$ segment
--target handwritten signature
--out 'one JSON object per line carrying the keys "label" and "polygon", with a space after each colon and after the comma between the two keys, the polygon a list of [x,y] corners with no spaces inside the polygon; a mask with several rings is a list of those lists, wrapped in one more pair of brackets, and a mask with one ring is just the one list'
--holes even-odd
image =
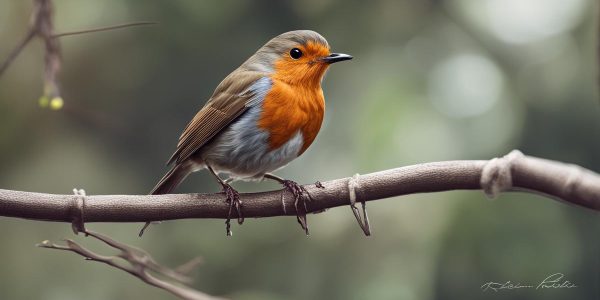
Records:
{"label": "handwritten signature", "polygon": [[568,289],[577,287],[575,284],[567,280],[563,280],[565,274],[561,273],[555,273],[548,276],[544,279],[536,286],[529,284],[524,284],[516,282],[507,281],[503,283],[499,282],[492,282],[494,281],[487,282],[481,286],[482,291],[486,291],[491,290],[497,292],[503,290],[507,290],[526,289],[535,288],[536,290],[547,289],[561,289],[565,288]]}

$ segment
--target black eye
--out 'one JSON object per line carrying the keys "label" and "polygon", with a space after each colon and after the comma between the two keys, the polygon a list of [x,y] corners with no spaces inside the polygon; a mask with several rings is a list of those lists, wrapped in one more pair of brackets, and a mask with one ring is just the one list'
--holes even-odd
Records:
{"label": "black eye", "polygon": [[301,50],[297,48],[294,48],[290,50],[290,56],[294,59],[299,59],[302,55],[303,54]]}

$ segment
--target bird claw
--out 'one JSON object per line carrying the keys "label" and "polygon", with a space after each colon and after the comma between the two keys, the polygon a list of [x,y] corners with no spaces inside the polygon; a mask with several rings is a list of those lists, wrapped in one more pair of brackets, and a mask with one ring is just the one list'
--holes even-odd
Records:
{"label": "bird claw", "polygon": [[229,208],[226,223],[225,221],[226,226],[226,230],[227,236],[232,236],[231,225],[231,218],[234,207],[238,215],[237,221],[240,225],[244,222],[244,218],[241,210],[242,204],[239,193],[232,187],[229,184],[225,183],[222,185],[223,189],[222,193],[224,193],[226,197],[226,201],[229,205]]}
{"label": "bird claw", "polygon": [[[313,200],[305,187],[291,180],[284,180],[280,183],[294,196],[294,205],[296,212],[297,216],[297,220],[300,225],[307,235],[309,235],[309,231],[307,222],[306,213],[308,211],[307,202]],[[301,200],[305,212],[303,212],[299,209],[299,204]],[[283,193],[282,196],[282,202],[285,213],[285,204],[283,200]],[[303,196],[306,195],[306,197]]]}

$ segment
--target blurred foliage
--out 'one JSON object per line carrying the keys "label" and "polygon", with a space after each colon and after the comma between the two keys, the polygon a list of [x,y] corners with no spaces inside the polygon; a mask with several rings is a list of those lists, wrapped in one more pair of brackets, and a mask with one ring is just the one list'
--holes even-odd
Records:
{"label": "blurred foliage", "polygon": [[[58,32],[144,20],[158,21],[160,25],[61,38],[64,62],[60,78],[64,106],[59,112],[39,107],[38,99],[42,94],[42,46],[38,41],[30,45],[0,79],[0,188],[66,194],[76,187],[86,189],[88,194],[145,194],[161,176],[180,132],[222,79],[272,36],[293,29],[314,29],[326,37],[334,50],[355,55],[355,60],[332,67],[323,83],[328,107],[324,126],[314,146],[279,174],[305,183],[423,162],[457,159],[487,159],[517,148],[528,154],[582,165],[600,172],[600,107],[596,91],[594,3],[590,0],[319,1],[76,1],[56,0]],[[308,217],[313,232],[307,239],[292,218],[250,219],[227,239],[222,220],[181,220],[153,226],[142,240],[136,234],[141,224],[89,224],[90,228],[144,248],[172,267],[200,254],[207,260],[197,273],[194,287],[209,293],[247,299],[600,299],[599,221],[597,213],[523,193],[506,194],[491,203],[478,191],[406,196],[369,204],[374,236],[365,239],[347,207]],[[3,246],[0,250],[0,297],[4,299],[165,299],[171,296],[130,276],[99,264],[87,264],[77,256],[35,248],[37,242],[71,236],[70,225],[1,218],[0,224]],[[4,58],[27,29],[31,1],[0,0],[0,59]],[[573,289],[482,292],[480,286],[487,281],[533,283],[559,271],[579,287]],[[213,192],[219,189],[207,173],[190,176],[179,192]],[[254,191],[279,188],[271,183],[241,183],[240,191]]]}

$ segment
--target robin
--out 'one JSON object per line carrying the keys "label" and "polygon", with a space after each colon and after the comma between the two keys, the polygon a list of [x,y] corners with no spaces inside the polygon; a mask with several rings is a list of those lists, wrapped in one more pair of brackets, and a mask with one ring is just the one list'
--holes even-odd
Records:
{"label": "robin", "polygon": [[[271,179],[280,183],[294,195],[298,221],[308,235],[308,228],[305,214],[300,213],[297,202],[307,191],[296,182],[281,178],[270,173],[283,167],[306,151],[318,134],[324,117],[325,105],[321,82],[325,73],[331,64],[352,59],[349,54],[331,53],[327,40],[316,32],[308,30],[298,30],[284,33],[270,40],[238,68],[228,75],[217,87],[212,96],[186,127],[180,137],[176,150],[167,163],[174,165],[152,190],[150,194],[166,194],[171,192],[192,172],[207,169],[220,184],[229,204],[229,212],[226,224],[227,235],[231,235],[230,224],[232,210],[236,208],[239,224],[243,223],[242,206],[238,192],[229,185],[233,180],[254,180]],[[220,173],[228,174],[228,179],[221,179]],[[141,236],[149,223],[139,232]]]}

